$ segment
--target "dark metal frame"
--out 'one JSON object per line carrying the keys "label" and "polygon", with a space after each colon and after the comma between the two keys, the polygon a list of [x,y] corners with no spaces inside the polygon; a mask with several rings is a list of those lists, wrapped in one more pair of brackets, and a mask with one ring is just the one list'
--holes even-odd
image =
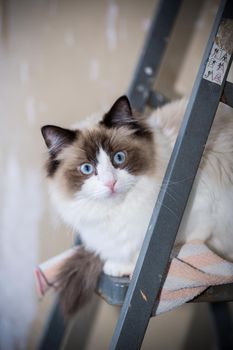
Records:
{"label": "dark metal frame", "polygon": [[233,108],[233,83],[226,81],[226,84],[225,84],[223,93],[221,98],[221,102],[223,102],[223,103],[228,105]]}
{"label": "dark metal frame", "polygon": [[147,103],[152,101],[153,106],[154,108],[166,102],[166,99],[161,94],[152,92],[152,88],[162,59],[164,55],[174,24],[182,2],[182,0],[174,0],[170,1],[160,1],[159,5],[156,7],[152,22],[142,52],[131,83],[128,92],[129,99],[133,108],[138,111],[143,111]]}
{"label": "dark metal frame", "polygon": [[227,303],[221,302],[217,303],[211,303],[210,306],[212,313],[213,317],[212,317],[214,324],[217,336],[217,343],[218,349],[225,350],[232,350],[233,346],[233,322],[231,313]]}
{"label": "dark metal frame", "polygon": [[[130,283],[130,278],[126,277],[119,278],[106,275],[107,274],[102,274],[99,281],[97,292],[107,303],[111,305],[122,306],[124,302]],[[229,284],[214,286],[208,288],[198,296],[194,298],[191,302],[220,302],[222,301],[229,302],[233,300],[233,283]]]}
{"label": "dark metal frame", "polygon": [[67,323],[64,319],[61,312],[59,302],[55,301],[53,306],[50,312],[49,317],[43,332],[41,339],[39,340],[38,349],[43,350],[59,349],[60,346],[64,338],[65,332],[67,327]]}
{"label": "dark metal frame", "polygon": [[[233,18],[233,6],[232,1],[222,1],[219,8],[215,21],[192,92],[170,161],[163,182],[140,254],[121,312],[111,343],[110,349],[126,349],[131,350],[140,349],[151,315],[155,313],[158,303],[158,297],[165,278],[170,255],[180,224],[193,183],[217,108],[222,95],[227,74],[232,60],[232,55],[221,86],[204,79],[203,75],[218,29],[223,18]],[[176,193],[176,202],[168,193]],[[146,302],[140,291],[146,296]]]}

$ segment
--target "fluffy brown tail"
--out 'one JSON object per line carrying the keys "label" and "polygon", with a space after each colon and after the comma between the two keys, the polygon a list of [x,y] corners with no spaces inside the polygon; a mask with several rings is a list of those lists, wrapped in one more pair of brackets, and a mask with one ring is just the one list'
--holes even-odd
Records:
{"label": "fluffy brown tail", "polygon": [[88,302],[95,290],[100,273],[101,273],[103,264],[99,257],[85,249],[84,247],[80,247],[74,255],[66,260],[59,272],[56,281],[56,285],[58,285],[58,289],[61,306],[63,312],[65,317],[70,317],[79,309]]}

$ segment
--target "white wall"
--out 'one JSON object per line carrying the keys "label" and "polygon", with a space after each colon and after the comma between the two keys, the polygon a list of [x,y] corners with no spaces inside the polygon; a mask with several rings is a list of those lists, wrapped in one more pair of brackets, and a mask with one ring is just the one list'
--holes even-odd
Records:
{"label": "white wall", "polygon": [[[50,123],[66,126],[100,109],[107,109],[114,99],[125,92],[131,77],[157,1],[149,0],[142,1],[138,0],[100,0],[96,1],[60,0],[1,0],[0,5],[0,114],[1,121],[0,136],[1,143],[0,154],[0,283],[0,350],[33,348],[44,324],[45,318],[53,296],[48,294],[42,302],[37,301],[34,282],[33,269],[36,264],[69,247],[72,243],[72,233],[62,225],[52,211],[48,201],[43,169],[43,162],[46,152],[40,132],[41,125]],[[170,50],[167,55],[157,84],[159,88],[170,96],[176,96],[190,91],[217,5],[218,0],[208,0],[204,2],[200,17],[193,34],[188,18],[192,18],[201,2],[195,2],[186,0],[179,21]],[[104,329],[101,322],[114,324],[116,319],[115,312],[108,307],[101,306],[99,326],[102,333]],[[181,48],[182,39],[187,28],[191,36],[185,56]],[[98,341],[99,328],[95,328],[89,343],[90,350]],[[177,344],[184,338],[186,326],[179,328]],[[184,319],[192,315],[190,306],[177,314],[185,314]],[[173,324],[174,316],[167,316],[166,327]],[[102,335],[105,346],[111,334],[111,329],[106,336]],[[161,340],[164,333],[160,331]]]}

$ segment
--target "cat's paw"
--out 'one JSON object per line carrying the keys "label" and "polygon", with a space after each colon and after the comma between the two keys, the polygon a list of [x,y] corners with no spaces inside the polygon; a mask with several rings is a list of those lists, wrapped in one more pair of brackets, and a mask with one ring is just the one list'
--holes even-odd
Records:
{"label": "cat's paw", "polygon": [[115,277],[119,277],[128,276],[132,275],[134,268],[134,264],[132,263],[125,263],[125,264],[109,260],[105,262],[103,269],[105,274],[107,274]]}

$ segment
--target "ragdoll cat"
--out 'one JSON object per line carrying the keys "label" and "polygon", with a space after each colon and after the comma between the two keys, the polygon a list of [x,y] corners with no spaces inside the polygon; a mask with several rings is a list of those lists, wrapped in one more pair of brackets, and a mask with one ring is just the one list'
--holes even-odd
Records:
{"label": "ragdoll cat", "polygon": [[[80,274],[79,263],[81,266],[84,260],[87,268],[78,280],[82,280],[86,270],[92,289],[102,268],[107,275],[120,276],[132,274],[162,181],[163,177],[179,128],[186,106],[186,99],[170,103],[152,113],[147,120],[137,117],[133,114],[127,97],[121,96],[110,109],[99,121],[75,130],[67,129],[49,125],[42,128],[42,133],[49,151],[47,167],[51,198],[61,217],[72,229],[80,234],[85,248],[82,257],[73,258],[71,265],[67,264],[59,276],[63,284],[63,292],[72,282],[65,277]],[[233,259],[233,111],[222,104],[217,113],[204,153],[194,185],[177,238],[176,243],[182,243],[194,239],[201,239],[217,252],[229,259]]]}

